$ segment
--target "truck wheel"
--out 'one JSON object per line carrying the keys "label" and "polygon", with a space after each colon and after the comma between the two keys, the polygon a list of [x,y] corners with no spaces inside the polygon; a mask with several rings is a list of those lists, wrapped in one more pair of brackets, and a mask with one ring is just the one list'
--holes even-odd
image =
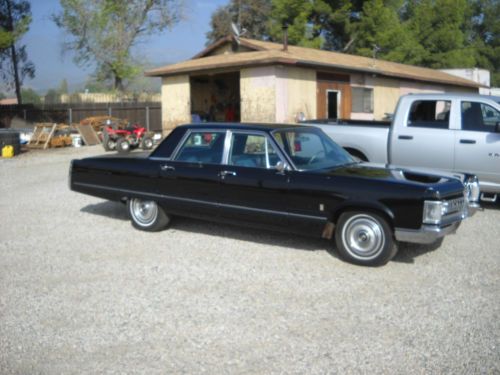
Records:
{"label": "truck wheel", "polygon": [[120,138],[116,143],[116,148],[119,153],[128,153],[131,151],[131,147],[130,143],[127,139],[123,138]]}
{"label": "truck wheel", "polygon": [[150,137],[144,137],[141,143],[141,146],[143,150],[149,150],[153,148],[153,139]]}
{"label": "truck wheel", "polygon": [[138,229],[146,231],[159,231],[165,229],[170,222],[170,216],[166,214],[162,208],[154,201],[149,201],[136,198],[132,198],[127,201],[127,210],[133,226]]}
{"label": "truck wheel", "polygon": [[393,258],[397,252],[397,245],[393,238],[392,229],[384,218],[377,214],[371,212],[355,211],[350,211],[342,214],[337,222],[335,237],[338,253],[344,259],[355,264],[367,266],[380,266],[385,264]]}

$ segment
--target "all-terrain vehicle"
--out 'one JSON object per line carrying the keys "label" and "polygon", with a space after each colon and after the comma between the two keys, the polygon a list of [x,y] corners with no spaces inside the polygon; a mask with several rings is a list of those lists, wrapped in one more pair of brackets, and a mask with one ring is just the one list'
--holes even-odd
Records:
{"label": "all-terrain vehicle", "polygon": [[152,137],[147,134],[147,129],[137,124],[121,129],[116,128],[112,123],[107,123],[103,130],[103,146],[106,151],[116,150],[120,153],[127,153],[140,146],[144,150],[148,150],[152,149],[154,143]]}

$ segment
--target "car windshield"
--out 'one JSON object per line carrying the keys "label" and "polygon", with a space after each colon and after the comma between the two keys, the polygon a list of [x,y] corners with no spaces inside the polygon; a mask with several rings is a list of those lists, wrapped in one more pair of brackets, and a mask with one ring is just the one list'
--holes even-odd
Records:
{"label": "car windshield", "polygon": [[274,131],[273,136],[277,142],[288,155],[298,170],[307,170],[331,168],[357,162],[346,151],[334,142],[324,133],[318,129],[307,129],[301,128],[299,129],[289,129]]}

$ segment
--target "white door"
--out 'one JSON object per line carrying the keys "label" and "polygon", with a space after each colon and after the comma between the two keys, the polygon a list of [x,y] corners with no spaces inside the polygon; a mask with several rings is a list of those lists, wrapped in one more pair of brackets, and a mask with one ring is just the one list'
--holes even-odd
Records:
{"label": "white door", "polygon": [[454,161],[454,131],[449,129],[449,117],[451,105],[451,101],[437,100],[418,100],[413,103],[408,116],[407,123],[402,126],[396,126],[393,131],[392,140],[390,147],[391,162],[393,165],[430,168],[434,169],[450,171],[453,169]]}

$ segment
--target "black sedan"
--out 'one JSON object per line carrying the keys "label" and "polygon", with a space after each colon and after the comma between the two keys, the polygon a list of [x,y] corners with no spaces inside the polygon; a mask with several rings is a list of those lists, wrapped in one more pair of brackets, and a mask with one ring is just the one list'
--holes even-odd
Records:
{"label": "black sedan", "polygon": [[72,190],[112,200],[126,202],[129,215],[135,228],[148,231],[158,231],[167,227],[173,215],[178,215],[311,235],[330,239],[334,237],[338,252],[345,260],[362,265],[381,265],[386,263],[396,254],[398,241],[430,244],[455,231],[463,219],[475,212],[478,207],[479,192],[477,178],[470,175],[440,176],[395,168],[382,168],[358,162],[321,131],[307,126],[248,124],[224,124],[209,123],[179,126],[147,157],[96,157],[73,161],[70,173],[70,186]]}

